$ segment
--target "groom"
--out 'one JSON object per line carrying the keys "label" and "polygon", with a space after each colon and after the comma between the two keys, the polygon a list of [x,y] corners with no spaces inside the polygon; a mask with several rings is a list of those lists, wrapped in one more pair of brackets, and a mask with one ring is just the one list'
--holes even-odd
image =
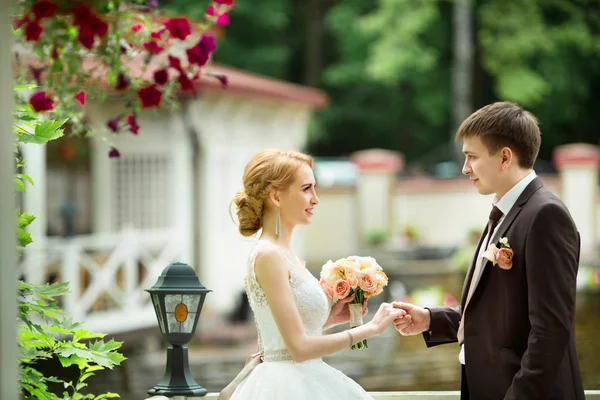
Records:
{"label": "groom", "polygon": [[532,169],[540,147],[541,136],[537,121],[533,115],[517,105],[509,102],[499,102],[484,107],[470,115],[457,130],[456,141],[463,140],[463,151],[466,158],[462,172],[468,176],[481,195],[496,194],[487,226],[483,232],[464,283],[461,306],[455,308],[445,307],[422,308],[411,304],[396,302],[393,306],[405,309],[410,317],[395,321],[395,327],[403,335],[423,334],[427,347],[458,341],[460,348],[459,360],[462,366],[461,399],[486,400],[585,399],[575,347],[574,321],[576,286],[580,246],[579,233],[565,205],[545,188]]}

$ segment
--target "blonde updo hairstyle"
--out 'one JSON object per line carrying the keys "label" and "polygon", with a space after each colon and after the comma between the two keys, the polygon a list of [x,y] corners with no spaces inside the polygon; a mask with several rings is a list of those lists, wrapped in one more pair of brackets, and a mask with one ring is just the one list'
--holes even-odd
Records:
{"label": "blonde updo hairstyle", "polygon": [[257,154],[249,161],[244,170],[243,179],[244,190],[237,192],[232,201],[235,204],[240,233],[244,236],[248,237],[253,235],[263,227],[263,219],[268,197],[272,190],[284,191],[293,183],[296,171],[305,163],[313,168],[313,159],[309,156],[298,152],[275,149],[268,149]]}

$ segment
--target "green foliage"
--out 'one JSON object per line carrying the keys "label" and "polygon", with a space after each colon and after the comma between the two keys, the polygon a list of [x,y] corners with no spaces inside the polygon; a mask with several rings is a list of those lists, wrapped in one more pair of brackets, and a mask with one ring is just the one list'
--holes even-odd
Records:
{"label": "green foliage", "polygon": [[[85,399],[96,400],[119,397],[117,393],[109,393],[98,395],[81,393],[87,385],[86,380],[99,371],[119,365],[125,358],[117,351],[122,344],[113,340],[106,342],[99,340],[89,340],[103,338],[105,334],[95,334],[81,328],[79,323],[75,323],[59,308],[57,298],[68,292],[68,283],[57,283],[49,285],[36,285],[23,282],[19,282],[18,292],[20,325],[18,333],[21,367],[19,376],[25,399],[72,400],[81,400]],[[77,381],[65,381],[53,376],[46,377],[35,368],[37,361],[57,358],[63,367],[77,366],[79,370],[79,377]],[[60,397],[48,391],[48,383],[60,383],[65,389]]]}
{"label": "green foliage", "polygon": [[384,230],[375,229],[367,232],[365,239],[368,246],[377,247],[383,244],[387,241],[388,237],[388,232]]}

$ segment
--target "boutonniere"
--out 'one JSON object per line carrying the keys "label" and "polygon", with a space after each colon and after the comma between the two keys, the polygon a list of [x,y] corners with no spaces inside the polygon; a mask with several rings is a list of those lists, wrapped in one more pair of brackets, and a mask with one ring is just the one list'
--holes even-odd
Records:
{"label": "boutonniere", "polygon": [[497,265],[501,268],[505,270],[510,270],[513,265],[512,261],[513,257],[513,251],[509,244],[508,240],[505,236],[499,240],[499,245],[494,244],[490,244],[485,252],[484,252],[483,256],[493,263],[493,265]]}

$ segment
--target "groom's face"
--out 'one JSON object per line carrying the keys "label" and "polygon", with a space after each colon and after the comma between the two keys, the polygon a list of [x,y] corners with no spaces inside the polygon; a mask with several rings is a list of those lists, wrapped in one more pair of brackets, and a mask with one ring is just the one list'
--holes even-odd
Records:
{"label": "groom's face", "polygon": [[486,195],[496,193],[500,184],[502,162],[500,152],[491,156],[488,149],[484,144],[479,137],[466,137],[463,143],[463,152],[465,155],[465,162],[463,166],[462,173],[468,176],[473,184],[477,189],[480,194]]}

